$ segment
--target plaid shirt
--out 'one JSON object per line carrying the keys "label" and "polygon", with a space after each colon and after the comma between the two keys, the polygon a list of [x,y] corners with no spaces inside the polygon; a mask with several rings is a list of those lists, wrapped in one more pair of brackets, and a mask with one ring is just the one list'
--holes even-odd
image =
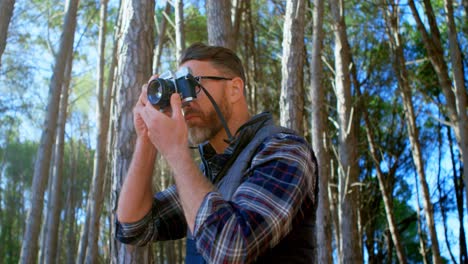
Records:
{"label": "plaid shirt", "polygon": [[[214,191],[207,194],[202,203],[196,216],[193,236],[196,241],[197,249],[209,263],[250,263],[276,245],[291,231],[295,224],[299,224],[304,211],[316,208],[317,169],[314,155],[309,145],[303,138],[295,135],[281,133],[269,137],[262,143],[249,168],[244,173],[244,180],[236,191],[230,201],[224,200],[221,193]],[[185,236],[187,231],[187,225],[178,195],[176,187],[172,186],[166,190],[155,195],[152,210],[142,219],[135,223],[117,223],[116,237],[122,242],[137,245],[143,245],[153,240],[179,239]],[[217,154],[208,148],[204,153],[204,157],[210,167],[211,175],[205,175],[211,179],[229,158],[232,153],[232,147],[228,147],[224,154]]]}

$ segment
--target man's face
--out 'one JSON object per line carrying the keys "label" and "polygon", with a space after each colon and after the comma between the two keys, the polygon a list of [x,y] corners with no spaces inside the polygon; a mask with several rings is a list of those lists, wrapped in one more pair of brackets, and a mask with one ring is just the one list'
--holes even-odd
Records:
{"label": "man's face", "polygon": [[[201,90],[197,95],[197,99],[184,106],[184,116],[189,129],[189,139],[192,144],[199,144],[211,139],[223,130],[222,124],[212,104],[203,90]],[[226,98],[226,88],[230,81],[228,80],[221,80],[205,79],[201,78],[200,82],[203,86],[210,94],[218,105],[224,117],[227,121],[231,118],[232,110]],[[190,68],[194,77],[205,76],[214,76],[231,78],[231,76],[227,76],[215,68],[211,63],[206,61],[191,60],[182,64],[181,67],[186,66]]]}

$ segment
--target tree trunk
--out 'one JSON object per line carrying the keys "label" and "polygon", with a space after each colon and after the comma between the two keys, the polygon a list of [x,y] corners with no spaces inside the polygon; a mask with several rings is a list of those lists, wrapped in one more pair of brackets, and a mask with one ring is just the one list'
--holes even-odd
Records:
{"label": "tree trunk", "polygon": [[[113,207],[112,226],[112,236],[115,237],[115,213],[119,193],[130,163],[136,138],[133,122],[133,107],[138,99],[143,84],[145,84],[151,75],[151,71],[154,45],[153,41],[154,27],[153,17],[154,9],[154,1],[148,0],[144,1],[138,0],[124,0],[122,3],[122,19],[118,43],[118,53],[117,78],[115,87],[117,96],[113,104],[113,122],[114,128],[112,171],[112,192],[111,203]],[[151,246],[139,247],[135,247],[123,244],[114,239],[111,245],[111,261],[114,263],[150,263],[152,260]]]}
{"label": "tree trunk", "polygon": [[[430,198],[430,193],[424,168],[424,165],[419,137],[419,130],[416,123],[416,117],[413,106],[411,89],[407,83],[399,84],[399,86],[405,112],[405,120],[407,125],[413,159],[414,164],[419,178],[419,182],[422,189],[424,209],[427,225],[431,239],[431,243],[434,263],[442,263],[440,257],[440,253],[434,219],[433,208]],[[402,82],[402,77],[397,75],[397,76]]]}
{"label": "tree trunk", "polygon": [[244,8],[246,17],[244,25],[244,31],[245,36],[243,37],[244,43],[243,43],[245,51],[244,64],[246,76],[246,90],[250,92],[248,92],[248,100],[249,106],[253,113],[258,113],[258,92],[259,80],[263,79],[262,74],[258,69],[258,62],[256,49],[255,44],[255,30],[252,13],[252,1],[242,1],[242,3],[245,7]]}
{"label": "tree trunk", "polygon": [[[84,263],[86,255],[89,231],[89,223],[90,219],[89,217],[85,217],[85,219],[81,229],[77,255],[76,264],[80,264]],[[86,206],[86,212],[90,211],[89,207],[91,206],[87,203]]]}
{"label": "tree trunk", "polygon": [[60,223],[59,219],[62,206],[62,201],[63,169],[64,149],[65,127],[67,118],[67,114],[69,91],[73,59],[73,50],[68,55],[65,73],[60,102],[60,109],[57,127],[57,140],[55,146],[55,154],[54,165],[52,173],[52,181],[51,196],[49,213],[47,225],[48,232],[46,235],[47,239],[44,248],[45,257],[43,262],[47,263],[54,263],[57,256],[58,235]]}
{"label": "tree trunk", "polygon": [[232,30],[233,46],[236,50],[237,48],[238,44],[237,40],[238,41],[240,37],[240,26],[242,18],[243,12],[243,4],[247,1],[237,0],[233,0],[232,3],[233,4],[232,9],[232,20],[231,18],[232,26]]}
{"label": "tree trunk", "polygon": [[232,34],[231,9],[231,5],[230,0],[206,0],[207,21],[208,41],[210,45],[222,46],[227,48],[234,49],[234,40]]}
{"label": "tree trunk", "polygon": [[[418,29],[422,36],[423,42],[432,65],[437,74],[438,81],[446,100],[445,106],[448,111],[448,115],[454,130],[462,157],[463,164],[468,164],[468,117],[466,111],[467,101],[466,96],[466,89],[463,78],[463,65],[461,61],[461,57],[460,48],[457,41],[456,32],[453,17],[453,10],[451,2],[445,2],[448,23],[449,35],[450,56],[452,64],[450,68],[452,69],[454,78],[454,83],[450,80],[449,68],[444,59],[444,54],[441,42],[441,38],[432,6],[429,0],[424,0],[424,5],[430,29],[430,33],[428,33],[419,15],[418,10],[415,5],[414,0],[410,0],[408,3],[410,7]],[[468,177],[464,177],[465,185],[468,185]],[[468,192],[465,192],[466,196],[466,201],[468,204]]]}
{"label": "tree trunk", "polygon": [[[395,218],[394,212],[392,204],[392,198],[391,193],[386,186],[385,181],[385,175],[381,170],[379,165],[383,163],[379,158],[378,150],[374,141],[373,128],[370,123],[367,110],[365,110],[364,116],[366,127],[365,127],[370,150],[371,156],[375,164],[379,186],[380,191],[383,199],[387,222],[390,231],[391,241],[395,246],[396,251],[398,259],[400,264],[406,264],[406,255],[403,247],[401,243],[402,242],[401,238]],[[393,255],[391,251],[389,251],[389,255]]]}
{"label": "tree trunk", "polygon": [[[159,73],[160,71],[159,67],[161,63],[160,62],[163,46],[165,41],[165,37],[167,24],[167,18],[169,15],[171,5],[170,4],[167,0],[166,5],[164,11],[162,20],[159,26],[157,34],[157,38],[158,38],[154,53],[153,66],[153,72],[155,73]],[[179,59],[179,57],[176,58]]]}
{"label": "tree trunk", "polygon": [[339,204],[340,239],[339,246],[341,249],[341,263],[361,263],[363,260],[360,245],[360,239],[357,218],[357,196],[358,188],[352,186],[358,182],[357,143],[353,118],[354,113],[353,98],[351,92],[351,82],[349,69],[351,61],[351,51],[349,47],[344,18],[344,3],[340,0],[329,0],[333,22],[332,23],[335,39],[334,54],[335,52],[335,87],[337,99],[337,107],[339,130],[338,164],[339,194],[338,200]]}
{"label": "tree trunk", "polygon": [[9,26],[13,13],[15,2],[15,0],[0,0],[0,69],[1,67],[1,59],[3,54],[6,47],[8,31]]}
{"label": "tree trunk", "polygon": [[[76,190],[75,185],[75,180],[76,176],[75,169],[75,162],[73,156],[73,151],[70,155],[70,169],[71,173],[68,178],[69,178],[69,182],[67,190],[67,204],[66,202],[67,213],[65,217],[65,221],[68,225],[66,237],[66,264],[73,264],[75,259],[76,250],[75,225],[76,220],[75,215],[75,208],[76,204],[75,199],[75,194]],[[73,146],[71,149],[73,150]]]}
{"label": "tree trunk", "polygon": [[176,30],[175,28],[176,34],[176,56],[177,61],[180,59],[182,52],[185,48],[185,43],[184,22],[184,15],[183,8],[184,4],[183,0],[176,0],[174,4],[175,6],[175,20]]}
{"label": "tree trunk", "polygon": [[[107,0],[101,0],[100,13],[99,44],[99,53],[97,79],[97,104],[96,115],[98,122],[98,133],[96,139],[96,150],[94,158],[93,181],[92,179],[90,193],[88,197],[88,208],[87,217],[89,217],[89,227],[87,236],[88,240],[86,254],[86,263],[96,263],[98,254],[98,242],[100,231],[100,219],[104,198],[104,183],[105,171],[107,160],[107,142],[109,123],[110,98],[105,98],[104,83],[105,44],[107,16]],[[111,87],[106,88],[111,90]]]}
{"label": "tree trunk", "polygon": [[[417,184],[416,186],[416,193],[417,201],[416,205],[417,221],[417,227],[419,239],[419,242],[420,246],[419,251],[421,255],[423,260],[423,264],[428,264],[429,262],[428,263],[427,253],[428,251],[426,247],[424,235],[422,228],[421,211],[420,207],[419,194],[419,188]],[[417,176],[415,172],[415,182],[417,182]]]}
{"label": "tree trunk", "polygon": [[450,154],[452,166],[453,174],[453,178],[457,208],[457,212],[459,221],[459,242],[460,240],[459,249],[459,259],[460,263],[464,263],[468,261],[468,256],[466,244],[466,238],[463,224],[464,212],[463,204],[464,196],[463,198],[464,189],[463,182],[461,176],[463,173],[464,169],[460,167],[460,176],[457,172],[456,160],[459,160],[455,156],[454,150],[455,146],[453,142],[451,131],[452,128],[449,126],[447,126],[447,133],[448,145],[450,150]]}
{"label": "tree trunk", "polygon": [[443,164],[443,149],[444,147],[442,131],[443,129],[442,125],[439,122],[437,125],[437,133],[438,155],[438,159],[437,182],[437,186],[440,212],[442,219],[445,243],[451,259],[453,263],[457,263],[453,253],[451,244],[449,240],[448,232],[447,219],[447,212],[448,208],[447,204],[447,192],[443,190],[442,185],[445,183],[441,181],[442,168]]}
{"label": "tree trunk", "polygon": [[[464,68],[463,60],[457,35],[457,31],[454,18],[454,13],[452,0],[444,0],[444,5],[446,13],[448,29],[449,50],[453,80],[453,87],[455,88],[456,108],[458,115],[458,120],[459,139],[458,143],[461,151],[464,165],[468,166],[468,118],[466,110],[467,104],[467,99]],[[468,186],[468,178],[465,174],[464,180],[465,186]],[[468,204],[468,191],[465,192],[466,198],[466,203]],[[468,206],[467,207],[467,213],[468,211]]]}
{"label": "tree trunk", "polygon": [[330,212],[333,225],[334,229],[333,235],[334,235],[337,253],[337,259],[342,259],[342,252],[339,244],[341,240],[341,233],[340,229],[341,227],[339,221],[339,212],[338,208],[339,206],[338,195],[339,197],[338,188],[334,187],[337,186],[337,180],[334,174],[336,170],[336,166],[332,159],[330,163],[330,171],[331,173],[328,186],[329,186],[328,191],[329,196],[328,197],[330,208]]}
{"label": "tree trunk", "polygon": [[332,252],[332,227],[330,210],[330,206],[328,198],[328,183],[331,172],[330,169],[330,157],[326,146],[327,138],[327,128],[326,121],[328,114],[326,102],[325,91],[322,81],[322,68],[321,57],[323,38],[323,17],[324,5],[323,0],[314,0],[313,19],[313,28],[310,71],[311,77],[311,88],[310,92],[311,104],[311,124],[312,144],[318,163],[318,171],[320,172],[319,183],[319,193],[317,213],[316,227],[320,227],[320,232],[316,231],[317,255],[316,263],[330,264],[333,263]]}
{"label": "tree trunk", "polygon": [[44,125],[44,129],[41,136],[40,144],[35,162],[32,189],[31,206],[26,221],[26,227],[21,252],[20,263],[35,263],[37,259],[38,245],[38,239],[40,230],[44,200],[44,193],[49,172],[53,141],[55,139],[59,106],[60,91],[63,84],[65,65],[69,54],[72,52],[79,0],[69,0],[67,8],[63,30],[60,42],[59,52],[54,67],[53,74],[49,90],[49,97]]}
{"label": "tree trunk", "polygon": [[282,80],[280,102],[280,125],[294,129],[300,134],[304,134],[303,120],[304,98],[303,75],[304,55],[304,31],[305,5],[305,1],[297,0],[287,0],[283,36],[282,75]]}
{"label": "tree trunk", "polygon": [[[39,245],[40,251],[38,262],[39,264],[43,264],[44,262],[45,257],[45,253],[44,249],[46,244],[47,237],[49,233],[48,227],[49,218],[51,217],[51,213],[49,213],[51,210],[50,206],[51,207],[52,193],[52,187],[53,181],[49,180],[47,184],[46,193],[47,197],[47,201],[45,201],[45,205],[47,205],[46,213],[43,217],[43,221],[47,224],[43,224],[41,228],[40,237],[40,241],[41,241]],[[51,163],[53,163],[55,159],[55,151],[52,155],[52,158]],[[49,173],[52,174],[52,172]]]}
{"label": "tree trunk", "polygon": [[[418,161],[416,167],[423,165],[422,161],[422,157],[414,157],[420,148],[419,143],[417,126],[416,128],[414,109],[412,101],[412,95],[411,88],[408,81],[408,75],[406,67],[406,62],[403,51],[402,39],[399,30],[399,23],[400,11],[398,5],[393,1],[387,4],[387,9],[383,11],[389,31],[388,32],[390,42],[392,50],[393,61],[392,65],[396,75],[401,96],[404,103],[405,114],[406,112],[405,118],[410,136],[410,141],[413,148],[418,149],[413,154],[413,159]],[[401,244],[398,230],[396,226],[395,227],[393,212],[390,207],[388,208],[387,217],[393,241],[397,251],[397,255],[400,263],[406,263],[406,258]],[[377,154],[375,148],[372,153],[373,159],[376,160],[376,166],[378,170],[379,183],[384,180],[379,168],[380,161],[377,164]],[[425,182],[423,184],[423,194],[427,189],[427,183],[425,180],[425,175],[420,175],[420,180]],[[387,192],[384,185],[381,186],[382,193]],[[372,134],[372,130],[370,127],[368,133]],[[424,168],[416,170],[424,172]],[[387,205],[385,204],[385,208],[387,211]]]}

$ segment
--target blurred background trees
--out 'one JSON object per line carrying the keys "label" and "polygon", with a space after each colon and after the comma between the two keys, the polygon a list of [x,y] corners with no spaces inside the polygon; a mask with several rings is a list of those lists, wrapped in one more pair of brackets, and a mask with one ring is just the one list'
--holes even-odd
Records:
{"label": "blurred background trees", "polygon": [[[317,256],[320,263],[466,263],[468,259],[465,230],[466,225],[468,177],[464,176],[464,164],[468,161],[467,76],[468,24],[468,4],[466,0],[401,1],[395,0],[362,1],[324,0],[302,1],[246,0],[108,1],[85,0],[16,2],[9,0],[0,0],[0,246],[0,259],[5,263],[142,263],[184,263],[184,240],[153,243],[145,248],[134,248],[122,245],[113,239],[114,210],[122,181],[132,154],[135,136],[130,113],[142,86],[152,74],[176,69],[179,51],[196,41],[232,47],[240,56],[246,70],[248,98],[251,112],[271,111],[278,122],[302,132],[315,148],[320,168],[320,198],[318,210]],[[161,190],[174,182],[163,160],[158,160],[154,178],[154,190]]]}

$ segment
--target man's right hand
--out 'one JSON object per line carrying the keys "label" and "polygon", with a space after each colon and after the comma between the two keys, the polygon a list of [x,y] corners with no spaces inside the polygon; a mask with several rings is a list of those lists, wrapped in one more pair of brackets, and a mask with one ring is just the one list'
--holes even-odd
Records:
{"label": "man's right hand", "polygon": [[[148,125],[144,121],[141,114],[147,104],[150,104],[147,97],[147,92],[148,84],[153,80],[159,77],[159,75],[153,75],[148,81],[147,83],[143,85],[139,98],[133,110],[134,126],[138,137],[145,140],[149,139],[148,136]],[[164,109],[163,108],[163,113],[169,117],[170,117],[172,113],[170,105]],[[161,110],[157,107],[154,107],[158,110]]]}
{"label": "man's right hand", "polygon": [[144,121],[141,116],[141,112],[148,103],[149,103],[147,97],[147,84],[146,84],[142,86],[142,90],[138,100],[133,110],[134,125],[137,135],[139,138],[143,137],[147,137],[148,131],[147,127]]}

